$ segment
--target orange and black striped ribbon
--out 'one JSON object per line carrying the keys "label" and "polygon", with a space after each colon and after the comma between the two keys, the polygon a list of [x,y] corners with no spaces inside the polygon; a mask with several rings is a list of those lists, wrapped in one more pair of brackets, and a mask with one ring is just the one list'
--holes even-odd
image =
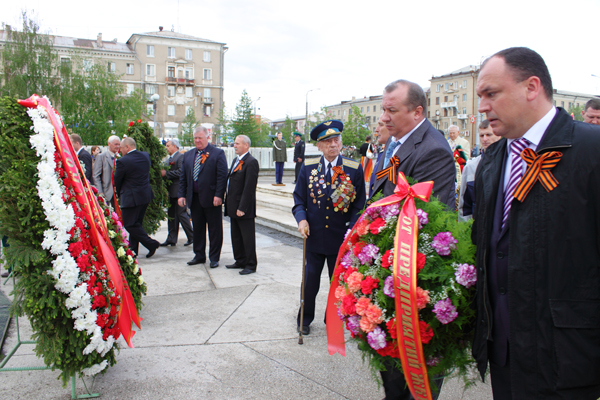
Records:
{"label": "orange and black striped ribbon", "polygon": [[332,169],[334,172],[331,182],[333,184],[336,180],[337,177],[340,176],[343,178],[345,175],[345,173],[342,166],[333,166]]}
{"label": "orange and black striped ribbon", "polygon": [[242,166],[244,162],[241,159],[240,161],[239,159],[238,164],[234,170],[231,172],[236,172],[241,170],[242,168]]}
{"label": "orange and black striped ribbon", "polygon": [[530,148],[525,148],[521,153],[521,157],[527,164],[527,169],[524,175],[514,191],[514,197],[521,202],[524,200],[538,179],[548,193],[558,186],[559,183],[550,170],[559,163],[563,153],[554,151],[539,155]]}
{"label": "orange and black striped ribbon", "polygon": [[376,173],[377,180],[387,176],[388,180],[395,185],[396,183],[397,170],[400,163],[399,157],[395,156],[390,159],[390,165],[386,168]]}
{"label": "orange and black striped ribbon", "polygon": [[199,163],[203,164],[208,157],[210,155],[207,153],[203,153],[205,154],[201,154],[201,162]]}

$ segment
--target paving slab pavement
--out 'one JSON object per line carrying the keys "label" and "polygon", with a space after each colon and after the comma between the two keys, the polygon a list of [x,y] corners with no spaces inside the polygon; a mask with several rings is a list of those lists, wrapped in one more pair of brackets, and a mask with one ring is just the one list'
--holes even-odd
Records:
{"label": "paving slab pavement", "polygon": [[[142,312],[142,329],[133,337],[134,349],[128,348],[121,338],[116,365],[95,379],[93,391],[100,393],[102,399],[380,399],[385,395],[371,377],[368,365],[362,362],[360,353],[352,342],[347,345],[347,357],[327,355],[325,324],[318,318],[311,326],[311,333],[300,346],[296,329],[296,316],[299,305],[302,253],[301,240],[261,227],[257,228],[258,272],[247,276],[238,275],[238,270],[228,270],[224,266],[233,262],[228,221],[224,221],[223,249],[219,268],[211,269],[205,264],[189,266],[185,263],[193,258],[192,248],[183,246],[186,237],[182,233],[177,247],[160,248],[151,259],[145,259],[146,250],[141,248],[140,263],[148,288]],[[45,371],[0,372],[0,399],[70,399],[70,388],[63,389],[57,379],[58,371]],[[456,379],[448,379],[439,399],[491,399],[490,385],[480,384],[464,393]],[[32,345],[21,346],[6,367],[43,366],[43,362],[34,355]],[[328,284],[327,275],[324,271],[317,303],[317,315],[324,315]],[[2,352],[10,350],[16,341],[14,318]],[[31,336],[31,329],[26,320],[20,319],[22,340]],[[166,239],[167,231],[165,223],[154,237],[161,242]],[[11,282],[0,288],[7,295],[12,288]],[[78,379],[77,394],[85,394],[82,383]]]}

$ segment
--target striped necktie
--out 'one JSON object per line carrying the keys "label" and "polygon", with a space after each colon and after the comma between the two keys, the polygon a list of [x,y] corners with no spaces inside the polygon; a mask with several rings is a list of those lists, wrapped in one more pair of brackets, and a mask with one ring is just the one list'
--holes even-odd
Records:
{"label": "striped necktie", "polygon": [[203,154],[203,150],[197,152],[196,160],[194,165],[193,174],[193,181],[197,181],[200,169],[201,159],[202,158],[201,155]]}
{"label": "striped necktie", "polygon": [[514,199],[513,194],[523,175],[523,166],[524,162],[521,158],[521,153],[531,142],[523,138],[512,141],[511,146],[510,156],[512,157],[511,162],[510,179],[505,189],[504,198],[504,207],[502,223],[502,229],[507,221],[511,205],[511,204]]}

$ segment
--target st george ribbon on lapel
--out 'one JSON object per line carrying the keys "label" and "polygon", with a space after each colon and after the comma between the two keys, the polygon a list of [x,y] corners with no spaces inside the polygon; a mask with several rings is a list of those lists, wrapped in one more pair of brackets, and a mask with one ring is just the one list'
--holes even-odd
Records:
{"label": "st george ribbon on lapel", "polygon": [[390,159],[394,151],[394,149],[401,143],[398,141],[392,141],[389,146],[389,147],[386,151],[385,158],[385,162],[383,166],[383,168],[385,168],[389,165]]}

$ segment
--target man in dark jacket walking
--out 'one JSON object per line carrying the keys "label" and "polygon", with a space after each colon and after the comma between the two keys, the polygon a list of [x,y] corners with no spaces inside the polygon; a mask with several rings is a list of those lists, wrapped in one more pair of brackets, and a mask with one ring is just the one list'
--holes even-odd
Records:
{"label": "man in dark jacket walking", "polygon": [[295,178],[293,183],[296,184],[299,174],[300,170],[305,158],[305,143],[302,139],[302,134],[298,132],[294,132],[294,138],[295,142],[294,149],[294,155],[293,157],[295,165]]}
{"label": "man in dark jacket walking", "polygon": [[475,183],[476,202],[474,214],[473,239],[477,247],[477,314],[473,353],[483,378],[489,361],[494,399],[563,399],[596,400],[600,395],[600,245],[599,236],[600,222],[600,128],[575,121],[561,108],[553,107],[551,78],[544,60],[535,52],[526,48],[511,48],[499,52],[484,62],[480,72],[476,90],[480,99],[479,112],[485,112],[495,134],[504,137],[489,147],[478,168]]}

